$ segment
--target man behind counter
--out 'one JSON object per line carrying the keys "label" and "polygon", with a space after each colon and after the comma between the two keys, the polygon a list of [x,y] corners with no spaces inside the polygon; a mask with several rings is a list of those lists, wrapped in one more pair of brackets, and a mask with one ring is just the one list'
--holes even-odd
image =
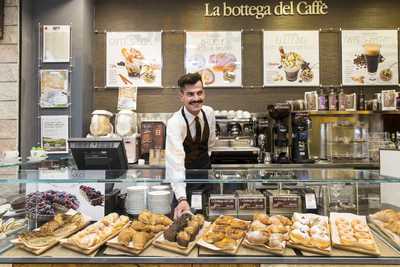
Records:
{"label": "man behind counter", "polygon": [[[191,191],[196,190],[205,190],[207,186],[203,184],[195,184],[191,183],[187,185],[183,182],[186,176],[185,169],[211,169],[210,154],[209,150],[215,143],[216,138],[215,131],[215,118],[214,111],[211,107],[203,105],[206,96],[200,74],[196,73],[190,73],[182,76],[178,81],[178,85],[180,89],[179,97],[183,105],[167,122],[166,155],[165,166],[166,164],[166,179],[170,181],[175,194],[175,204],[177,204],[174,213],[174,217],[180,217],[183,212],[190,210]],[[192,175],[187,179],[194,179],[207,178],[200,176]]]}

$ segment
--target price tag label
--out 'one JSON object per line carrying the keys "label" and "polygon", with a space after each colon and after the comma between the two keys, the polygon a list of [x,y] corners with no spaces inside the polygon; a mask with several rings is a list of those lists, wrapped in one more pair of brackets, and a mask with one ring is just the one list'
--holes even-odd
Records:
{"label": "price tag label", "polygon": [[306,209],[316,209],[317,207],[316,198],[314,193],[306,193],[305,196],[305,203]]}
{"label": "price tag label", "polygon": [[202,195],[200,194],[192,194],[191,199],[191,207],[197,210],[202,210]]}

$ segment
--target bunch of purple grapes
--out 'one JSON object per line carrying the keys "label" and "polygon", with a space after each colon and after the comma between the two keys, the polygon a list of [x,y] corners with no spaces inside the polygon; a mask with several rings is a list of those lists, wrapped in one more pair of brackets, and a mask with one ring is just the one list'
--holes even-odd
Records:
{"label": "bunch of purple grapes", "polygon": [[80,188],[86,195],[91,204],[91,205],[95,206],[102,205],[104,200],[103,196],[100,191],[98,191],[91,187],[83,185],[81,185]]}
{"label": "bunch of purple grapes", "polygon": [[45,215],[55,215],[56,212],[55,203],[68,209],[75,209],[75,210],[79,208],[79,202],[76,196],[62,191],[49,190],[44,192],[37,192],[31,193],[27,195],[25,207],[28,212],[32,214]]}

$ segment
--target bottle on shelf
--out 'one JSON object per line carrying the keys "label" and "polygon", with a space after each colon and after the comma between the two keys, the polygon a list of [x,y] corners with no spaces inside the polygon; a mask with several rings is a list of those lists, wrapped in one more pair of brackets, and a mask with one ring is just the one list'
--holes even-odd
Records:
{"label": "bottle on shelf", "polygon": [[337,111],[338,107],[338,98],[334,88],[331,88],[329,95],[328,101],[329,103],[329,110],[332,111]]}
{"label": "bottle on shelf", "polygon": [[366,105],[365,105],[366,103],[365,96],[362,88],[359,94],[358,93],[357,104],[357,110],[366,110]]}
{"label": "bottle on shelf", "polygon": [[340,88],[340,91],[338,95],[338,110],[341,111],[345,111],[346,109],[346,94],[344,92],[343,88]]}
{"label": "bottle on shelf", "polygon": [[324,93],[324,91],[321,87],[318,97],[319,102],[318,106],[318,110],[321,111],[325,111],[329,110],[329,104],[328,95]]}
{"label": "bottle on shelf", "polygon": [[396,102],[396,109],[399,110],[400,110],[400,92],[397,93]]}

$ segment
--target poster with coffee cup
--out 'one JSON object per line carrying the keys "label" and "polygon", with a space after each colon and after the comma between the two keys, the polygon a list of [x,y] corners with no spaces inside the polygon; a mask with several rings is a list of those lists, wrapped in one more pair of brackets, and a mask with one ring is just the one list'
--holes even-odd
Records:
{"label": "poster with coffee cup", "polygon": [[162,87],[162,32],[107,32],[106,37],[106,87],[119,87],[126,86],[149,87],[157,88]]}
{"label": "poster with coffee cup", "polygon": [[383,85],[398,85],[398,34],[397,30],[342,30],[342,84],[354,86]]}
{"label": "poster with coffee cup", "polygon": [[215,31],[213,32],[186,32],[186,43],[185,64],[186,72],[198,72],[202,77],[203,85],[206,87],[238,87],[242,86],[242,71],[241,67],[242,57],[241,31]]}
{"label": "poster with coffee cup", "polygon": [[263,67],[264,87],[273,86],[273,87],[280,86],[320,86],[319,61],[319,31],[263,31],[263,54],[264,60]]}

